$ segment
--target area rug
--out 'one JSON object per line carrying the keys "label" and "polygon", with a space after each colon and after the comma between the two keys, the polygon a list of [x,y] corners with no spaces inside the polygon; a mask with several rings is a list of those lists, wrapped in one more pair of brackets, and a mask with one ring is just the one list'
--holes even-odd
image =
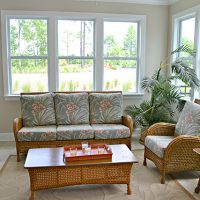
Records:
{"label": "area rug", "polygon": [[[166,177],[166,183],[163,185],[159,183],[160,177],[157,169],[152,162],[148,162],[148,168],[142,165],[143,154],[143,150],[135,150],[134,153],[139,160],[139,164],[134,164],[132,171],[132,194],[127,196],[127,189],[126,185],[91,185],[69,186],[61,188],[45,190],[35,192],[35,200],[134,200],[178,200],[176,199],[184,200],[188,200],[195,199],[192,195],[185,190],[173,179],[169,176]],[[5,164],[0,172],[0,200],[27,200],[29,197],[29,189],[30,185],[29,180],[29,176],[27,170],[23,168],[24,160],[20,162],[16,162],[16,156],[9,156],[9,157]]]}

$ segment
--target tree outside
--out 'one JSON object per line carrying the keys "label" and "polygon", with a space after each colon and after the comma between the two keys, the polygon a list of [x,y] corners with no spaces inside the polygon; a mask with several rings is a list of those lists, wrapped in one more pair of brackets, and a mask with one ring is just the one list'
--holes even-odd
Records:
{"label": "tree outside", "polygon": [[[12,93],[17,94],[21,92],[42,92],[48,90],[48,62],[47,57],[48,53],[47,24],[47,20],[43,19],[10,19],[10,50],[12,58],[11,61],[12,85]],[[93,48],[93,35],[94,25],[93,21],[65,20],[58,20],[58,52],[59,60],[58,64],[59,74],[59,90],[63,91],[82,90],[93,90],[93,59],[94,55]],[[104,33],[104,85],[104,90],[121,90],[125,92],[134,92],[136,89],[136,73],[137,61],[130,58],[137,56],[137,27],[135,23],[123,23],[121,22],[117,24],[113,22],[109,28],[105,25],[108,31]],[[116,34],[122,24],[125,24],[123,33]]]}

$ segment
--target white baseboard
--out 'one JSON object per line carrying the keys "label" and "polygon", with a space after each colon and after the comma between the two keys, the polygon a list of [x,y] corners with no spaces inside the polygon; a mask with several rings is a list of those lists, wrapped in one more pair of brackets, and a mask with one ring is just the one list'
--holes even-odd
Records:
{"label": "white baseboard", "polygon": [[11,133],[0,133],[0,141],[14,141],[14,137],[13,133],[9,132]]}

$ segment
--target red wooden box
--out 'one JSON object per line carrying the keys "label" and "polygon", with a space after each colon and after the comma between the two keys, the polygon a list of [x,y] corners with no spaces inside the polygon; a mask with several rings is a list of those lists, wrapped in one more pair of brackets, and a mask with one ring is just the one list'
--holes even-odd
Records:
{"label": "red wooden box", "polygon": [[[86,154],[82,151],[82,147],[81,145],[67,146],[64,147],[64,158],[66,162],[69,161],[69,162],[73,161],[90,160],[101,159],[105,159],[112,158],[112,151],[108,144],[93,144],[89,146],[91,146],[91,150],[90,154]],[[70,148],[77,148],[77,154],[75,156],[70,154]],[[103,148],[103,147],[105,148],[104,153],[100,154],[98,151],[98,148]]]}

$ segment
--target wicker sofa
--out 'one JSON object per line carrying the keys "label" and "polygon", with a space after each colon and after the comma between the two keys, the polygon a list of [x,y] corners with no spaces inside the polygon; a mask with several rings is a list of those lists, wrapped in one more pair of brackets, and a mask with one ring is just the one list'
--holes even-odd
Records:
{"label": "wicker sofa", "polygon": [[133,124],[131,116],[122,116],[123,108],[122,93],[117,91],[113,92],[94,92],[70,92],[38,93],[22,93],[20,98],[21,104],[21,113],[22,117],[14,119],[13,129],[16,145],[17,161],[20,161],[20,153],[26,153],[29,148],[52,147],[80,144],[83,140],[87,141],[91,144],[96,143],[119,144],[126,144],[130,149],[132,140]]}
{"label": "wicker sofa", "polygon": [[147,165],[146,159],[152,160],[158,168],[161,174],[161,178],[160,180],[163,185],[165,182],[165,174],[176,172],[185,171],[200,171],[200,159],[199,155],[194,152],[194,148],[200,148],[200,136],[198,136],[200,128],[199,118],[200,114],[200,106],[194,103],[200,104],[200,101],[195,99],[195,103],[189,102],[187,102],[180,116],[177,124],[163,123],[157,123],[153,125],[148,129],[145,141],[144,161],[143,164]]}

